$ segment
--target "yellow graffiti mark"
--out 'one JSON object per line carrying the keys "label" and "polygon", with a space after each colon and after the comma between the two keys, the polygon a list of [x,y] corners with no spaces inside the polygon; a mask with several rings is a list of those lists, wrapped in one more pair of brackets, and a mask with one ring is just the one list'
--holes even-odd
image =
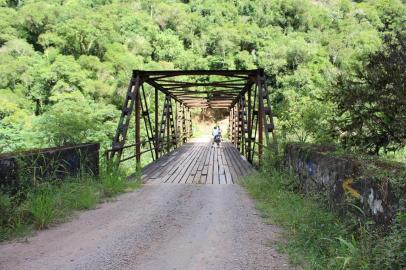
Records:
{"label": "yellow graffiti mark", "polygon": [[353,180],[352,178],[348,178],[343,181],[342,186],[345,192],[349,194],[354,197],[359,199],[361,196],[359,192],[355,189],[352,186]]}

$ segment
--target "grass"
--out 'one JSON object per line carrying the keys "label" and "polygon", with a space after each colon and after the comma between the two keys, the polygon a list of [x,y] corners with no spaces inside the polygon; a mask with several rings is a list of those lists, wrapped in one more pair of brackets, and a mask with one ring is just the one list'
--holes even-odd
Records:
{"label": "grass", "polygon": [[125,173],[118,170],[113,170],[103,169],[99,178],[85,176],[54,182],[45,182],[31,188],[25,193],[19,193],[13,196],[0,193],[0,241],[8,240],[27,235],[34,229],[44,229],[56,223],[62,222],[71,216],[74,211],[94,208],[96,204],[107,198],[113,197],[120,193],[136,188],[140,185],[139,181],[129,181]]}
{"label": "grass", "polygon": [[34,225],[37,229],[43,229],[54,220],[56,220],[61,212],[57,207],[56,199],[55,195],[51,189],[44,189],[38,192],[32,192],[28,194],[28,198],[26,202],[26,208],[32,216],[32,220]]}
{"label": "grass", "polygon": [[404,163],[406,164],[406,147],[403,148],[395,152],[382,153],[381,157],[383,158],[381,159],[392,161]]}
{"label": "grass", "polygon": [[287,173],[274,169],[267,172],[261,172],[250,176],[244,181],[244,185],[249,193],[257,202],[257,206],[266,220],[284,228],[284,240],[277,244],[282,251],[288,253],[292,263],[300,265],[305,269],[387,269],[406,269],[406,232],[404,224],[405,219],[399,219],[401,224],[395,224],[389,234],[385,236],[379,235],[374,231],[370,231],[366,225],[360,223],[356,220],[344,220],[340,218],[326,208],[322,198],[309,197],[297,193],[293,190],[295,179]]}

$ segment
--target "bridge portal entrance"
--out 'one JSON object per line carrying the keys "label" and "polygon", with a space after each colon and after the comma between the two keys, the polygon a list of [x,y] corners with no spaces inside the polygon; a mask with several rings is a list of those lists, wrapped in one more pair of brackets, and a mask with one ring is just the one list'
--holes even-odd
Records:
{"label": "bridge portal entrance", "polygon": [[268,83],[274,84],[274,80],[269,79],[262,68],[254,70],[237,70],[145,71],[134,70],[132,75],[126,95],[116,133],[112,143],[112,148],[106,152],[107,158],[115,164],[119,164],[130,159],[135,159],[139,167],[142,154],[149,153],[153,160],[156,160],[187,142],[193,135],[191,111],[196,108],[229,109],[229,127],[228,131],[230,142],[245,157],[248,162],[261,161],[265,148],[276,149],[276,138],[274,132],[274,124],[268,88]]}

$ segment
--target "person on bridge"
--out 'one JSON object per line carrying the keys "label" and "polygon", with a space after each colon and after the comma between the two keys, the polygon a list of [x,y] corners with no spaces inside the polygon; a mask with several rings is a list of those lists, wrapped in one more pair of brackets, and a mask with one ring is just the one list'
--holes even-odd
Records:
{"label": "person on bridge", "polygon": [[219,147],[219,144],[221,140],[221,130],[219,126],[218,125],[214,127],[212,132],[213,138],[213,144],[216,143]]}

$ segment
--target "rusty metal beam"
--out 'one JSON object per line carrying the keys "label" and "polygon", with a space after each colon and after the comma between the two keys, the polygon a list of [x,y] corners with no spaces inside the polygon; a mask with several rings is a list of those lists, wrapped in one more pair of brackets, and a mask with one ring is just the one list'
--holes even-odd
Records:
{"label": "rusty metal beam", "polygon": [[158,71],[133,71],[135,72],[139,72],[139,73],[142,77],[147,76],[184,76],[182,75],[192,76],[196,75],[197,76],[208,75],[227,76],[231,77],[236,76],[247,75],[245,76],[253,75],[257,74],[258,70],[259,69],[254,69],[256,70],[180,70]]}
{"label": "rusty metal beam", "polygon": [[141,123],[140,119],[141,115],[141,99],[140,88],[139,86],[137,90],[135,93],[135,145],[136,165],[137,171],[141,169],[141,129],[140,125]]}
{"label": "rusty metal beam", "polygon": [[154,88],[154,106],[154,119],[155,125],[154,130],[155,130],[154,134],[155,144],[155,155],[158,160],[159,157],[159,118],[158,120],[159,114],[159,106],[158,108],[159,93],[158,88]]}

